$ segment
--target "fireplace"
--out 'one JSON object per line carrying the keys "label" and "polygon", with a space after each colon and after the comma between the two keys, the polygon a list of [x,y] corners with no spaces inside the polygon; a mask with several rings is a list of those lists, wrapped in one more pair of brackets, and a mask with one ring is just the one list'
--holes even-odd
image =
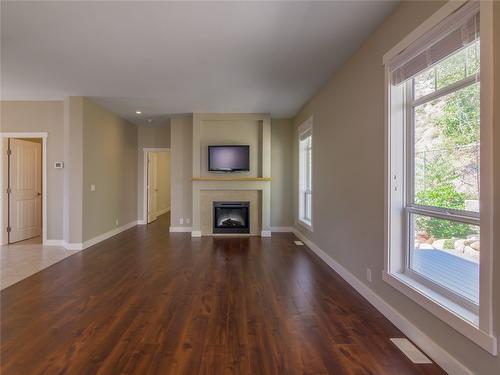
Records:
{"label": "fireplace", "polygon": [[213,202],[213,233],[250,233],[249,218],[249,202]]}

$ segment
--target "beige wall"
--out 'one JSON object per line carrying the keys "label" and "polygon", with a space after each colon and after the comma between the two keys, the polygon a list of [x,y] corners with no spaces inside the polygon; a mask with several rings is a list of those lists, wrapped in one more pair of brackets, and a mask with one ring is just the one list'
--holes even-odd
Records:
{"label": "beige wall", "polygon": [[157,175],[158,189],[158,211],[163,212],[170,209],[170,198],[171,194],[170,177],[171,172],[170,167],[170,151],[166,152],[157,152],[157,165],[158,171]]}
{"label": "beige wall", "polygon": [[[137,220],[137,161],[138,157],[137,146],[137,131],[136,126],[99,106],[90,100],[85,98],[83,102],[83,240],[86,241],[120,226],[128,224]],[[95,184],[96,188],[95,192],[90,191],[90,184]],[[114,223],[118,219],[118,226]]]}
{"label": "beige wall", "polygon": [[63,101],[0,101],[0,131],[5,132],[48,132],[47,145],[47,182],[48,186],[47,193],[47,239],[61,239],[63,234],[63,192],[64,170],[53,168],[54,162],[64,160],[63,133]]}
{"label": "beige wall", "polygon": [[292,120],[288,119],[271,119],[271,174],[272,178],[271,187],[271,227],[292,226],[294,221],[293,216],[292,204],[293,200],[293,161],[294,129]]}
{"label": "beige wall", "polygon": [[[170,125],[143,127],[137,127],[83,97],[68,97],[61,101],[0,101],[0,132],[48,132],[47,145],[47,239],[52,240],[63,240],[69,244],[78,244],[116,228],[115,220],[118,219],[118,227],[137,220],[138,200],[138,188],[142,186],[142,164],[138,160],[142,155],[142,147],[170,147]],[[169,182],[163,181],[166,186],[160,202],[163,206],[169,199]],[[64,169],[57,169],[53,167],[55,161],[64,161]],[[90,184],[96,184],[96,192],[90,192]],[[140,179],[138,173],[139,165],[141,169]]]}
{"label": "beige wall", "polygon": [[169,122],[159,125],[137,125],[138,151],[138,178],[137,185],[138,197],[137,206],[138,218],[141,220],[145,220],[143,211],[144,193],[144,148],[170,148],[170,123]]}
{"label": "beige wall", "polygon": [[[192,116],[187,117],[180,117],[171,119],[171,227],[190,227],[191,224],[186,223],[186,218],[191,219],[192,211],[192,144],[193,140],[192,135]],[[184,218],[184,224],[180,224],[180,218]]]}
{"label": "beige wall", "polygon": [[[500,358],[491,355],[381,280],[384,258],[384,75],[381,57],[406,35],[438,9],[442,2],[403,2],[390,17],[368,38],[357,52],[335,73],[327,83],[306,105],[295,118],[295,126],[314,115],[313,156],[313,217],[314,233],[304,232],[311,240],[360,280],[366,280],[366,268],[372,268],[373,282],[366,285],[453,356],[476,374],[500,374]],[[496,241],[495,250],[499,250],[500,238],[500,167],[500,147],[496,147],[495,155]],[[498,334],[500,283],[500,256],[496,256],[494,262],[494,291],[495,300],[494,316]],[[500,82],[497,74],[495,100],[497,112],[495,134],[496,146],[500,145],[500,120],[498,103],[500,103]],[[496,39],[500,39],[500,2],[496,2]],[[500,69],[499,62],[500,40],[496,42],[497,73]],[[297,155],[295,150],[295,172]]]}

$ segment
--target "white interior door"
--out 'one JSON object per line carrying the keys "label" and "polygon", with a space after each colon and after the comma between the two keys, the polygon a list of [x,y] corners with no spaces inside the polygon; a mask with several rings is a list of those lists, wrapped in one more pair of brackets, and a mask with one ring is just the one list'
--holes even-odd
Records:
{"label": "white interior door", "polygon": [[10,228],[9,239],[9,244],[41,235],[41,200],[42,196],[41,185],[41,144],[34,142],[15,139],[9,139],[9,146],[10,151],[9,162],[9,224]]}
{"label": "white interior door", "polygon": [[157,164],[158,166],[157,154],[153,152],[148,152],[148,223],[149,223],[157,219],[158,205],[158,177],[157,173],[158,171]]}

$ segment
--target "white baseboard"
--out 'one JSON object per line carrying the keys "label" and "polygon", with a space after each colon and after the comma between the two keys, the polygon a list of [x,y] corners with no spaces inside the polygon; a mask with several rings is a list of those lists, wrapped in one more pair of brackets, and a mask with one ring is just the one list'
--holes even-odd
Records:
{"label": "white baseboard", "polygon": [[192,227],[172,227],[172,225],[169,229],[169,232],[192,232]]}
{"label": "white baseboard", "polygon": [[148,223],[146,222],[148,221],[141,219],[137,221],[137,224],[140,225],[145,225]]}
{"label": "white baseboard", "polygon": [[284,227],[271,227],[271,232],[283,232],[287,233],[292,232],[292,233],[296,231],[295,230],[293,227],[286,226],[282,226]]}
{"label": "white baseboard", "polygon": [[83,243],[70,243],[63,241],[63,246],[68,250],[83,250]]}
{"label": "white baseboard", "polygon": [[201,231],[191,231],[191,237],[201,237]]}
{"label": "white baseboard", "polygon": [[473,373],[455,358],[437,344],[423,332],[384,300],[343,266],[337,262],[320,248],[297,230],[294,230],[294,234],[300,239],[320,258],[336,272],[371,304],[419,347],[423,351],[442,368],[449,374],[460,375],[473,375]]}
{"label": "white baseboard", "polygon": [[269,230],[262,230],[261,233],[261,237],[271,237],[271,231]]}
{"label": "white baseboard", "polygon": [[83,242],[82,247],[81,249],[85,249],[96,244],[116,235],[137,225],[139,223],[136,221],[134,221],[119,227],[111,230],[107,232],[93,238],[89,240]]}
{"label": "white baseboard", "polygon": [[64,241],[62,240],[45,240],[45,243],[44,241],[43,246],[64,246]]}

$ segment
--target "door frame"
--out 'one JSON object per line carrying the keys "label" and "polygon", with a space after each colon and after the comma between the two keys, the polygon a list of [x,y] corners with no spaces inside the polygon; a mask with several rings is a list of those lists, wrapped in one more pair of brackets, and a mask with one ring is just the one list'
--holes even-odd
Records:
{"label": "door frame", "polygon": [[147,224],[148,218],[147,212],[148,204],[148,191],[147,187],[148,181],[148,152],[170,152],[171,148],[143,148],[143,205],[142,220],[139,221],[143,224]]}
{"label": "door frame", "polygon": [[0,201],[0,244],[4,245],[8,243],[7,225],[8,221],[8,215],[5,223],[4,216],[8,198],[7,193],[7,189],[5,177],[7,177],[8,169],[6,172],[4,169],[6,165],[5,160],[6,151],[4,148],[4,142],[5,138],[42,138],[42,244],[47,245],[47,144],[48,132],[0,132],[0,156],[2,154],[0,166],[0,183],[2,198]]}

